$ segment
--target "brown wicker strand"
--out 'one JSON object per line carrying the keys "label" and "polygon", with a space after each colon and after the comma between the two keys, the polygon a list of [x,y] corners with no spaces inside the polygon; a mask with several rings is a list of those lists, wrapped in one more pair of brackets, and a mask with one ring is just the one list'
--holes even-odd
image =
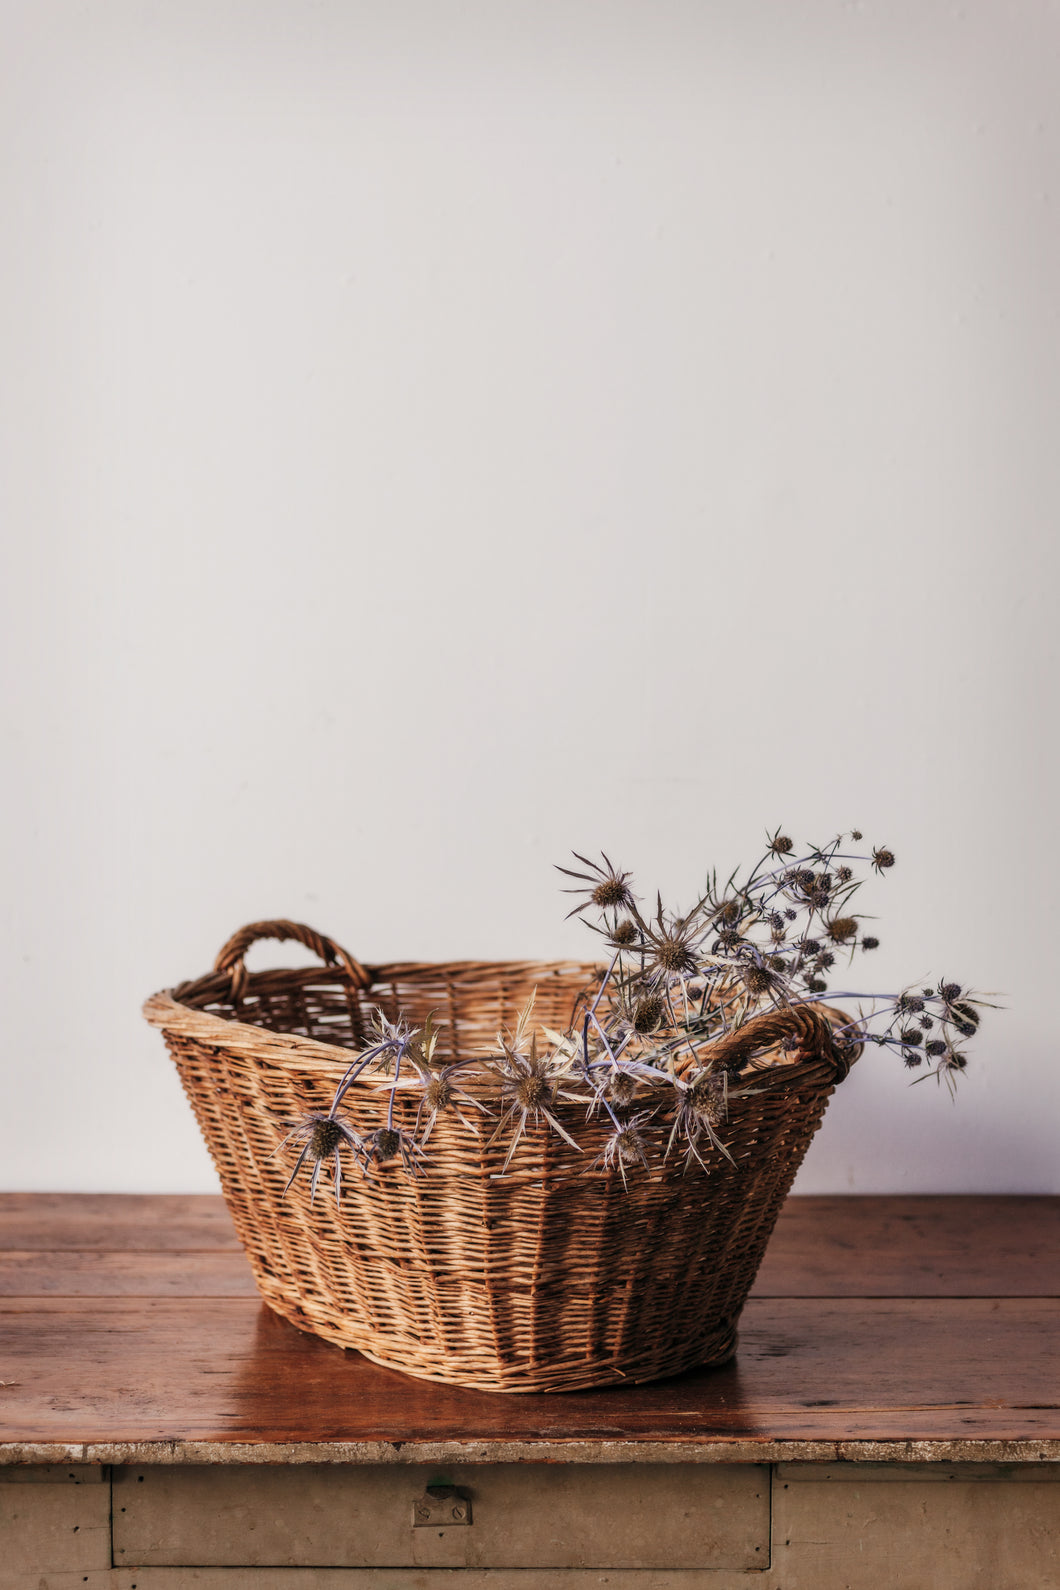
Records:
{"label": "brown wicker strand", "polygon": [[231,972],[230,998],[236,1003],[244,996],[248,975],[244,964],[247,951],[254,943],[264,939],[301,942],[328,965],[341,964],[352,980],[364,987],[370,986],[372,979],[366,969],[335,942],[307,926],[284,919],[250,923],[233,935],[219,951],[214,964],[214,972]]}
{"label": "brown wicker strand", "polygon": [[817,1004],[764,1012],[751,1018],[739,1028],[709,1043],[702,1045],[695,1056],[684,1053],[674,1064],[675,1075],[682,1076],[709,1064],[718,1071],[739,1072],[756,1054],[775,1048],[791,1037],[797,1038],[799,1052],[830,1057],[840,1075],[837,1080],[846,1075],[850,1063],[834,1040],[834,1023]]}

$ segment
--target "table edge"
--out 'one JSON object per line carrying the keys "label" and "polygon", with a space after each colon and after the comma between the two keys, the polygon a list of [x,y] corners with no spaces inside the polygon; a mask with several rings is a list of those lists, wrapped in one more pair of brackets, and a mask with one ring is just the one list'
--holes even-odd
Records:
{"label": "table edge", "polygon": [[656,1463],[768,1464],[775,1463],[885,1463],[889,1464],[962,1463],[1038,1464],[1060,1462],[1060,1439],[1027,1439],[785,1440],[712,1437],[706,1440],[526,1441],[392,1441],[277,1443],[186,1441],[89,1442],[0,1442],[0,1466],[55,1464],[200,1465],[391,1464],[583,1463],[587,1464]]}

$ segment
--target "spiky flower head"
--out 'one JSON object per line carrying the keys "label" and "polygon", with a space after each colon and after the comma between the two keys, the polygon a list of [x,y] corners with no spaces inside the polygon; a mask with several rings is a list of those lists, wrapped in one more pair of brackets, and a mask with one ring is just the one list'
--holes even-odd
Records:
{"label": "spiky flower head", "polygon": [[645,1035],[655,1031],[661,1025],[666,1013],[666,1007],[664,997],[656,992],[647,992],[633,1006],[630,1019],[635,1032]]}
{"label": "spiky flower head", "polygon": [[777,985],[777,976],[764,965],[752,960],[740,966],[739,978],[748,993],[757,998],[769,994]]}
{"label": "spiky flower head", "polygon": [[307,1113],[292,1127],[277,1148],[277,1153],[293,1140],[303,1145],[281,1196],[285,1196],[305,1163],[309,1161],[313,1167],[310,1178],[310,1197],[314,1198],[321,1172],[327,1160],[332,1162],[336,1202],[341,1198],[341,1164],[340,1149],[344,1147],[352,1154],[355,1161],[364,1169],[367,1156],[364,1143],[358,1134],[343,1121],[334,1115],[312,1111]]}
{"label": "spiky flower head", "polygon": [[895,857],[892,851],[885,847],[880,847],[873,850],[872,863],[875,872],[881,873],[895,864]]}
{"label": "spiky flower head", "polygon": [[637,1079],[627,1071],[615,1070],[608,1079],[606,1086],[606,1092],[610,1101],[616,1108],[625,1109],[635,1100],[638,1089]]}
{"label": "spiky flower head", "polygon": [[583,873],[560,867],[556,869],[576,881],[580,887],[565,890],[566,893],[583,894],[588,896],[567,915],[575,917],[592,906],[602,911],[635,910],[635,900],[629,885],[630,873],[618,871],[605,854],[601,853],[602,866],[573,851],[576,860],[590,870]]}
{"label": "spiky flower head", "polygon": [[844,944],[856,936],[858,928],[858,921],[854,916],[836,918],[827,924],[826,930],[830,939],[837,944]]}
{"label": "spiky flower head", "polygon": [[399,1156],[401,1145],[401,1133],[393,1128],[381,1127],[372,1133],[369,1139],[369,1151],[372,1159],[379,1164],[385,1163]]}
{"label": "spiky flower head", "polygon": [[648,945],[652,974],[656,976],[661,975],[667,979],[694,974],[698,968],[689,925],[679,921],[665,926],[660,918],[659,927],[648,932]]}
{"label": "spiky flower head", "polygon": [[694,1080],[689,1093],[689,1106],[696,1118],[713,1126],[723,1123],[727,1116],[727,1105],[725,1079],[722,1075],[708,1073],[701,1075]]}
{"label": "spiky flower head", "polygon": [[309,1150],[309,1157],[316,1161],[324,1159],[336,1149],[344,1139],[344,1129],[336,1119],[322,1116],[314,1121],[308,1146]]}

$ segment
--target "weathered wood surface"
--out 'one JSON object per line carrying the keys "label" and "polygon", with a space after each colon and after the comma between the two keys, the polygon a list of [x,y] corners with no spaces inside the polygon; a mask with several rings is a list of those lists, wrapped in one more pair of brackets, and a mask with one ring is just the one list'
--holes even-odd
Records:
{"label": "weathered wood surface", "polygon": [[667,1382],[596,1392],[506,1397],[409,1379],[291,1328],[260,1304],[240,1299],[98,1299],[93,1302],[44,1298],[0,1303],[0,1359],[15,1384],[0,1389],[0,1438],[6,1442],[261,1442],[274,1445],[311,1442],[698,1442],[726,1438],[820,1441],[861,1440],[1059,1440],[1060,1431],[1060,1334],[1053,1300],[1003,1299],[857,1300],[752,1300],[745,1314],[738,1359],[726,1368],[691,1372]]}
{"label": "weathered wood surface", "polygon": [[220,1249],[241,1250],[222,1197],[214,1195],[165,1195],[0,1193],[0,1250],[33,1250],[45,1252],[90,1249],[124,1252],[134,1250],[181,1252]]}
{"label": "weathered wood surface", "polygon": [[787,1199],[751,1295],[782,1297],[942,1297],[947,1296],[1060,1297],[1060,1198],[1025,1196],[963,1196],[807,1197]]}
{"label": "weathered wood surface", "polygon": [[[144,1465],[104,1472],[78,1497],[83,1471],[0,1469],[0,1518],[5,1524],[0,1590],[284,1590],[496,1590],[827,1590],[925,1590],[1060,1590],[1060,1466],[799,1464],[735,1468],[487,1466],[447,1472],[472,1500],[471,1524],[452,1545],[444,1537],[461,1531],[410,1528],[411,1509],[432,1469],[282,1468],[169,1469]],[[566,1566],[561,1555],[575,1564],[636,1559],[643,1567]],[[684,1553],[696,1566],[667,1566]],[[502,1566],[530,1558],[549,1566]],[[723,1567],[726,1556],[753,1567]]]}
{"label": "weathered wood surface", "polygon": [[736,1363],[651,1385],[565,1395],[499,1396],[413,1380],[294,1330],[259,1304],[221,1200],[9,1195],[0,1199],[0,1422],[0,1461],[420,1461],[444,1450],[477,1462],[559,1457],[568,1461],[765,1460],[790,1455],[788,1443],[807,1459],[1060,1459],[1060,1310],[1056,1303],[1060,1199],[810,1199],[789,1201],[756,1293],[744,1314]]}

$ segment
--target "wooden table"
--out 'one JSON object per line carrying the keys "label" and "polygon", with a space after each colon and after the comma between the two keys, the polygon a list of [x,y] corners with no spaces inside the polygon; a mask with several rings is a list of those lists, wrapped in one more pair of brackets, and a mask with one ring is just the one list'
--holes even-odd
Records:
{"label": "wooden table", "polygon": [[652,1385],[559,1395],[498,1396],[414,1381],[295,1330],[262,1306],[220,1198],[18,1195],[0,1196],[0,1590],[245,1590],[729,1590],[829,1590],[864,1585],[880,1590],[1047,1590],[1060,1585],[1060,1198],[799,1198],[788,1201],[743,1320],[736,1363]]}

